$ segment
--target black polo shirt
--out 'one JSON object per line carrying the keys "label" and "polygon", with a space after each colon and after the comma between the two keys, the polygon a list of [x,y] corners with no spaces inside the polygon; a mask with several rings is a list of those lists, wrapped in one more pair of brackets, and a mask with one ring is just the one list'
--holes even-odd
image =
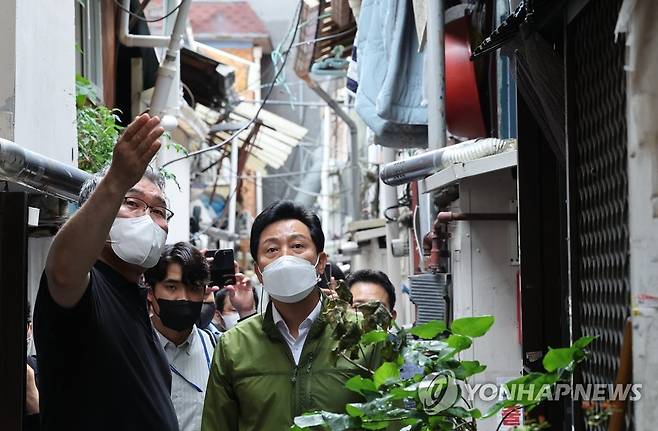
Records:
{"label": "black polo shirt", "polygon": [[153,430],[162,431],[179,430],[176,415],[170,399],[171,377],[168,363],[151,325],[147,310],[144,289],[128,281],[107,265],[98,261],[91,270],[89,286],[78,304],[70,309],[63,308],[54,302],[49,292],[47,276],[43,274],[35,306],[34,329],[40,375],[40,407],[43,430]]}

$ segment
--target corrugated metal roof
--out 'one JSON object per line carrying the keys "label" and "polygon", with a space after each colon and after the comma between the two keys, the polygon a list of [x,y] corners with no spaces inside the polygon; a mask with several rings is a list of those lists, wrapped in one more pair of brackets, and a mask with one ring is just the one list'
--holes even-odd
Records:
{"label": "corrugated metal roof", "polygon": [[[262,108],[258,120],[261,125],[249,153],[245,168],[251,170],[264,173],[267,166],[277,170],[282,167],[292,151],[299,143],[307,133],[307,129]],[[251,120],[258,110],[258,106],[247,103],[241,103],[235,107],[228,117],[228,122],[243,124]],[[197,112],[210,124],[215,124],[219,118],[219,114],[202,105],[197,105]],[[244,146],[244,141],[249,135],[254,126],[253,125],[239,133],[237,140],[240,147]],[[227,139],[232,135],[232,131],[220,131],[215,133],[216,139],[221,141]]]}

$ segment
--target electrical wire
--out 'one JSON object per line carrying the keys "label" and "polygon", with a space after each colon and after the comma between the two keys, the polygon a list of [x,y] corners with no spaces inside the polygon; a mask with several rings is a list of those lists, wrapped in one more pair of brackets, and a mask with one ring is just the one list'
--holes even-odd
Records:
{"label": "electrical wire", "polygon": [[120,9],[125,12],[137,19],[144,22],[148,23],[152,23],[161,21],[167,18],[177,11],[185,1],[192,1],[190,0],[181,0],[181,3],[165,15],[161,17],[153,19],[147,19],[144,17],[127,9],[122,6],[119,0],[114,0],[115,5]]}
{"label": "electrical wire", "polygon": [[[186,159],[211,151],[215,150],[231,142],[238,137],[240,133],[250,127],[257,119],[272,93],[274,88],[274,85],[283,71],[289,57],[290,49],[290,45],[284,55],[281,66],[278,70],[274,78],[273,82],[258,108],[255,114],[247,124],[233,133],[231,137],[215,145],[189,153],[181,157],[172,160],[164,164],[162,167],[163,168],[173,163]],[[303,2],[303,0],[299,0],[296,16],[293,22],[293,27],[294,29],[290,44],[292,45],[297,34],[299,20],[301,19],[301,13]]]}
{"label": "electrical wire", "polygon": [[309,44],[321,41],[329,40],[343,36],[356,31],[356,27],[355,27],[348,30],[334,34],[325,36],[318,38],[310,40],[299,42],[291,46],[291,49],[294,48],[305,45],[309,45]]}

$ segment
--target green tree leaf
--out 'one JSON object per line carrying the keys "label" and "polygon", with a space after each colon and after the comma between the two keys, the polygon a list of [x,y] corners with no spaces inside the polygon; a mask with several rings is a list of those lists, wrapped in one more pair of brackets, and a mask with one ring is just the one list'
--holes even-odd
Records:
{"label": "green tree leaf", "polygon": [[573,348],[561,348],[555,349],[549,348],[548,353],[544,356],[543,361],[543,366],[548,372],[552,372],[560,369],[569,367],[569,366],[574,359],[574,354],[576,350]]}
{"label": "green tree leaf", "polygon": [[472,343],[472,340],[466,336],[451,334],[446,341],[448,345],[457,351],[457,352],[465,350],[471,347]]}
{"label": "green tree leaf", "polygon": [[374,383],[376,388],[379,389],[383,384],[388,382],[392,380],[397,380],[400,376],[400,372],[398,364],[394,362],[384,362],[375,372],[373,378]]}
{"label": "green tree leaf", "polygon": [[410,333],[419,337],[423,339],[433,339],[447,329],[445,323],[438,320],[434,320],[420,325],[415,326],[409,330]]}
{"label": "green tree leaf", "polygon": [[476,374],[478,374],[486,370],[487,366],[482,364],[478,361],[461,361],[460,366],[452,370],[454,373],[456,378],[460,380],[464,380]]}
{"label": "green tree leaf", "polygon": [[573,348],[581,350],[584,349],[596,339],[598,337],[592,336],[583,336],[574,342],[572,346]]}
{"label": "green tree leaf", "polygon": [[360,344],[365,345],[386,341],[388,337],[388,332],[381,330],[373,330],[363,335],[360,340]]}
{"label": "green tree leaf", "polygon": [[484,315],[486,316],[460,318],[453,321],[451,326],[451,330],[454,334],[466,336],[474,338],[484,336],[492,326],[495,320],[494,316],[488,315]]}
{"label": "green tree leaf", "polygon": [[346,388],[354,392],[364,395],[364,392],[377,392],[377,388],[375,384],[372,379],[364,378],[358,375],[356,375],[348,380],[345,384]]}

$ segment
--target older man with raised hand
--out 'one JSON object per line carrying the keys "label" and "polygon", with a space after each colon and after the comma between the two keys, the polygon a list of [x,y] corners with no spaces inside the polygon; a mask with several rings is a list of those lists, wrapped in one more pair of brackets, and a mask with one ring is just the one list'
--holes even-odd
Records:
{"label": "older man with raised hand", "polygon": [[239,323],[222,335],[216,348],[207,387],[202,424],[202,431],[253,431],[289,429],[295,416],[311,410],[325,410],[343,413],[346,403],[362,401],[359,395],[346,389],[344,385],[347,380],[360,372],[359,365],[376,369],[377,356],[369,352],[357,359],[359,367],[341,358],[335,364],[331,352],[336,345],[331,328],[322,316],[323,302],[317,283],[325,265],[327,257],[323,250],[324,238],[319,218],[308,210],[290,201],[278,201],[266,208],[253,222],[250,241],[250,251],[256,263],[255,271],[271,299],[264,315],[258,314]]}
{"label": "older man with raised hand", "polygon": [[40,404],[43,430],[178,430],[175,412],[170,399],[171,376],[168,364],[151,325],[146,305],[145,289],[139,285],[143,272],[157,263],[166,239],[169,220],[173,214],[167,207],[162,178],[146,168],[160,147],[159,137],[164,133],[157,118],[145,114],[136,118],[126,129],[116,144],[110,167],[94,177],[83,186],[80,195],[81,207],[56,235],[49,252],[36,303],[34,325],[40,368]]}

